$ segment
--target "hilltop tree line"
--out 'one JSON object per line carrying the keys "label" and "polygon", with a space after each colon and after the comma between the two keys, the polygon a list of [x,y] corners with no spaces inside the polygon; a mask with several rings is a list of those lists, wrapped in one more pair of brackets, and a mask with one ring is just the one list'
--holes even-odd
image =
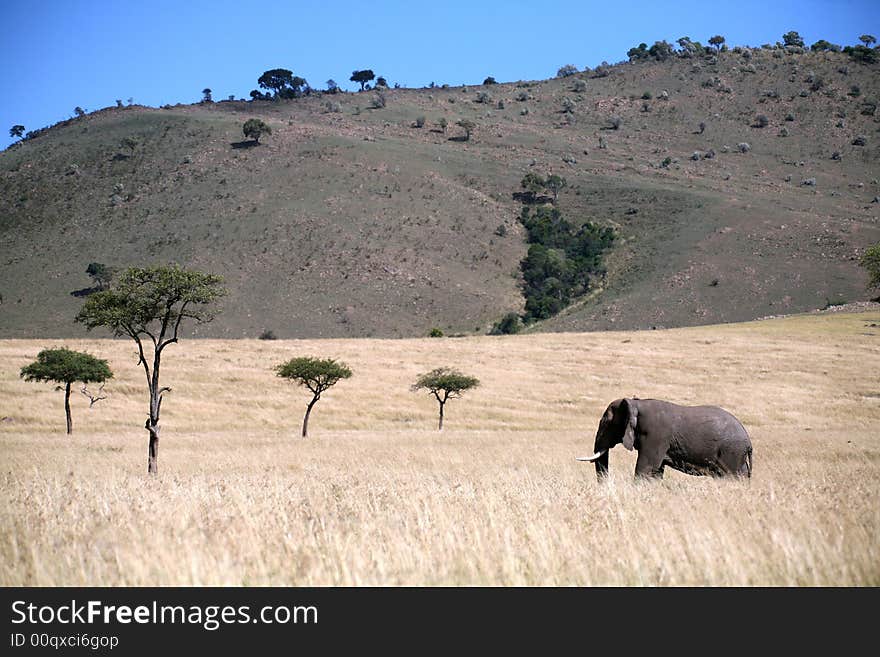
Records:
{"label": "hilltop tree line", "polygon": [[[631,62],[647,60],[664,61],[674,57],[687,58],[705,56],[727,51],[726,38],[721,35],[715,35],[709,38],[706,46],[686,36],[675,41],[679,48],[665,40],[655,42],[652,46],[642,43],[628,50],[627,56]],[[873,35],[865,34],[859,37],[860,45],[839,46],[821,38],[809,47],[812,52],[843,52],[855,60],[866,63],[875,63],[880,61],[880,52],[877,47],[872,47],[878,42]],[[765,44],[760,47],[764,49],[784,48],[791,52],[805,52],[806,43],[797,31],[790,31],[782,35],[782,40],[773,45]]]}
{"label": "hilltop tree line", "polygon": [[[717,34],[708,38],[705,46],[687,36],[679,38],[673,45],[665,40],[655,42],[650,46],[643,42],[627,51],[629,62],[648,61],[664,61],[674,57],[686,58],[708,56],[729,50],[724,35]],[[262,101],[298,98],[316,93],[336,94],[342,91],[335,80],[327,79],[325,91],[315,90],[303,77],[295,75],[290,69],[277,68],[265,71],[257,80],[259,88],[248,93],[252,101]],[[855,61],[868,64],[880,63],[880,47],[875,36],[868,34],[858,36],[859,44],[843,46],[821,39],[809,46],[809,50],[815,52],[841,52],[848,55]],[[370,83],[375,80],[374,88],[388,88],[388,82],[384,76],[378,76],[370,69],[353,70],[349,80],[360,85],[360,91],[371,90]],[[775,43],[762,45],[761,49],[772,49],[783,48],[791,52],[805,52],[808,48],[798,32],[793,30],[782,35],[782,40]],[[37,137],[48,128],[26,131],[24,124],[15,124],[9,130],[9,136],[23,141]],[[557,77],[568,77],[578,73],[578,67],[568,64],[557,70]],[[213,103],[213,91],[207,87],[201,91],[203,103]],[[594,73],[600,77],[607,73],[608,65],[604,63]],[[482,85],[491,85],[496,83],[495,77],[487,76]],[[84,116],[87,112],[78,106],[73,113],[78,117]],[[117,107],[123,107],[122,100],[116,100]],[[431,81],[430,88],[437,86]],[[129,98],[129,107],[134,100]],[[234,100],[234,94],[228,100]]]}

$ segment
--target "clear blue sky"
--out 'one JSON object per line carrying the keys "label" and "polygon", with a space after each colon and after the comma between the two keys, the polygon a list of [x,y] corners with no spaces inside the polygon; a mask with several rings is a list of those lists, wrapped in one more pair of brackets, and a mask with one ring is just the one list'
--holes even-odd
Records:
{"label": "clear blue sky", "polygon": [[500,81],[551,78],[561,65],[589,66],[626,59],[625,52],[635,44],[687,36],[703,42],[720,32],[732,46],[776,43],[787,30],[797,30],[809,45],[822,37],[840,45],[855,44],[863,32],[880,36],[880,2],[876,0],[742,0],[735,2],[700,0],[575,2],[447,0],[285,2],[270,0],[2,0],[3,35],[0,44],[4,73],[0,79],[0,149],[11,143],[7,130],[16,123],[33,130],[70,117],[76,105],[90,111],[133,97],[135,103],[154,106],[199,101],[203,87],[213,88],[215,98],[246,97],[263,70],[286,67],[321,89],[330,77],[347,89],[357,88],[347,80],[354,69],[369,68],[393,83],[414,87],[430,84],[479,84],[488,74]]}

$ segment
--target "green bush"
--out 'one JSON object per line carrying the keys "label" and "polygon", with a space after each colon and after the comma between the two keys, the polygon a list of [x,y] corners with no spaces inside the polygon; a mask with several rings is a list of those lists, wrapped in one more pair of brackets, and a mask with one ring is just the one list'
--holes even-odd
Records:
{"label": "green bush", "polygon": [[602,254],[614,242],[614,231],[608,227],[602,228],[588,221],[578,228],[563,217],[557,207],[541,206],[532,211],[524,206],[520,219],[527,231],[530,247],[520,266],[523,276],[523,291],[526,299],[524,321],[529,322],[550,317],[558,313],[570,303],[573,298],[585,293],[589,287],[591,276],[603,273]]}
{"label": "green bush", "polygon": [[490,335],[514,334],[519,332],[522,328],[522,323],[521,319],[517,313],[511,312],[505,315],[501,320],[494,324],[490,332]]}

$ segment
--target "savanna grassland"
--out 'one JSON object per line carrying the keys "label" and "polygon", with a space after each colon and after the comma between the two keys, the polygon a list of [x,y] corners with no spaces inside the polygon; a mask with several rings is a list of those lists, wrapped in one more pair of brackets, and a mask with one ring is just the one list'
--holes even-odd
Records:
{"label": "savanna grassland", "polygon": [[[452,339],[247,341],[188,340],[167,350],[162,381],[172,387],[163,408],[158,478],[146,475],[145,386],[130,341],[66,340],[67,346],[109,359],[117,377],[106,387],[111,396],[91,409],[82,395],[73,400],[74,434],[65,437],[61,392],[19,380],[18,372],[48,341],[0,341],[0,585],[879,585],[880,581],[880,313],[809,315],[742,324],[643,332],[571,333]],[[599,486],[593,468],[573,458],[590,452],[598,418],[609,400],[632,395],[722,405],[742,419],[754,442],[754,477],[749,481],[700,479],[669,471],[662,482],[633,483],[634,455],[619,446],[611,452],[611,480]],[[312,416],[309,439],[297,436],[307,394],[272,375],[272,365],[299,354],[332,356],[348,362],[355,374],[322,397]],[[436,403],[408,389],[418,374],[440,365],[452,365],[480,378],[481,387],[448,404],[445,431],[436,432]]]}

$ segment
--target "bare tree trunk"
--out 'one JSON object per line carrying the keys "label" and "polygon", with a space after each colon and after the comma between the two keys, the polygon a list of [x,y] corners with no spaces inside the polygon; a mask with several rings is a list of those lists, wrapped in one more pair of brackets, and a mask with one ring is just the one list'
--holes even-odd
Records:
{"label": "bare tree trunk", "polygon": [[158,464],[159,432],[160,428],[157,421],[154,423],[152,419],[148,419],[145,426],[149,433],[148,464],[148,474],[158,475]]}
{"label": "bare tree trunk", "polygon": [[316,402],[318,401],[319,397],[314,397],[307,407],[307,410],[304,417],[301,436],[305,439],[308,435],[308,422],[311,411]]}
{"label": "bare tree trunk", "polygon": [[444,406],[445,402],[440,402],[439,419],[438,431],[442,431],[443,427],[444,411]]}
{"label": "bare tree trunk", "polygon": [[72,420],[69,400],[71,389],[71,382],[67,382],[65,390],[65,407],[67,427],[67,433],[68,435],[72,434]]}

